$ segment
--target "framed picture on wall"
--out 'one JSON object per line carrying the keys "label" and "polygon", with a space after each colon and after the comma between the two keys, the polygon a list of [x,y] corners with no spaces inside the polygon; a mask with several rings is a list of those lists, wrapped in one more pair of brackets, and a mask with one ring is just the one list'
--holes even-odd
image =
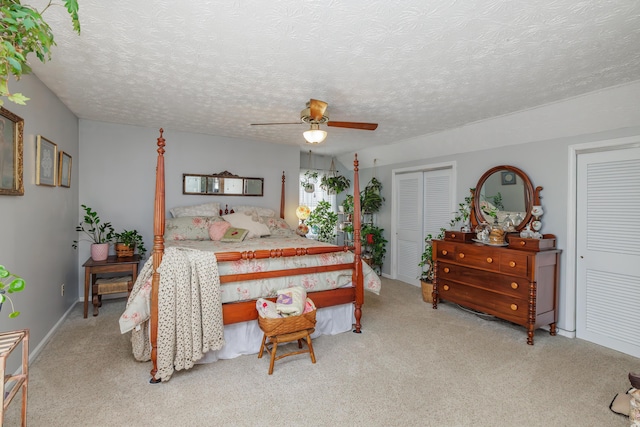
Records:
{"label": "framed picture on wall", "polygon": [[61,150],[59,154],[59,164],[58,171],[59,169],[58,178],[58,185],[60,186],[69,188],[71,183],[71,177],[72,157],[67,153]]}
{"label": "framed picture on wall", "polygon": [[501,174],[501,184],[504,185],[515,185],[516,183],[516,177],[515,172],[509,171],[502,171]]}
{"label": "framed picture on wall", "polygon": [[57,167],[57,145],[51,141],[40,135],[37,136],[36,161],[36,184],[46,186],[56,186],[58,168]]}
{"label": "framed picture on wall", "polygon": [[24,195],[23,174],[23,140],[24,120],[3,107],[0,107],[0,195]]}

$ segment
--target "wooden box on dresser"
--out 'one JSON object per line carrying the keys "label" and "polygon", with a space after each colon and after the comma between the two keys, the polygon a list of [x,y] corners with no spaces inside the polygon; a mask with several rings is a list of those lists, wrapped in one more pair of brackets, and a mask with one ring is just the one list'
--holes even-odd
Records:
{"label": "wooden box on dresser", "polygon": [[433,255],[435,263],[435,271],[433,308],[436,309],[440,299],[454,303],[524,326],[527,330],[527,343],[533,346],[535,329],[549,324],[551,336],[556,334],[557,309],[558,294],[557,290],[560,250],[553,249],[541,250],[528,250],[526,245],[518,248],[494,246],[471,242],[451,240],[433,240]]}

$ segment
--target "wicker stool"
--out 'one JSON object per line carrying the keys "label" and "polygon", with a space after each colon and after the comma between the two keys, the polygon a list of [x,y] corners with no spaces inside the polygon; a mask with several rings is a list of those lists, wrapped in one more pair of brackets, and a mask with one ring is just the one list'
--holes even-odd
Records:
{"label": "wicker stool", "polygon": [[127,292],[129,295],[133,286],[132,276],[125,276],[110,278],[100,278],[95,281],[92,287],[92,301],[94,308],[93,316],[98,316],[98,308],[102,306],[102,295],[104,295]]}
{"label": "wicker stool", "polygon": [[[263,337],[262,343],[258,358],[262,358],[265,349],[269,352],[270,358],[269,375],[273,374],[274,363],[275,361],[288,356],[306,353],[309,353],[312,363],[316,364],[316,361],[311,339],[310,334],[314,332],[314,329],[307,329],[299,331],[279,335],[269,336],[265,333]],[[299,350],[283,354],[278,356],[276,355],[278,344],[289,343],[287,342],[297,341]],[[305,338],[307,345],[307,349],[302,349],[302,342]]]}

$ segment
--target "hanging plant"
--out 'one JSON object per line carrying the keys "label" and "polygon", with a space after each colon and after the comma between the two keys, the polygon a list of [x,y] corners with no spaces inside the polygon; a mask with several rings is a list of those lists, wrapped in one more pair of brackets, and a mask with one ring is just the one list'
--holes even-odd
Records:
{"label": "hanging plant", "polygon": [[308,170],[304,175],[305,179],[301,181],[301,185],[304,189],[305,191],[309,193],[313,193],[315,190],[315,184],[314,184],[317,180],[318,176],[318,172],[316,171],[312,171]]}
{"label": "hanging plant", "polygon": [[340,175],[330,176],[332,175],[324,175],[321,179],[321,187],[329,194],[338,194],[349,188],[351,183],[347,177]]}
{"label": "hanging plant", "polygon": [[[10,101],[23,106],[29,98],[20,93],[9,93],[8,78],[12,74],[18,81],[22,75],[30,74],[31,70],[27,60],[28,54],[33,52],[42,63],[51,59],[51,48],[56,45],[51,28],[44,20],[42,16],[49,7],[56,4],[50,1],[41,12],[28,5],[23,5],[17,0],[3,0],[0,6],[0,32],[2,36],[2,43],[0,43],[0,97],[6,97]],[[78,0],[63,0],[64,5],[71,17],[74,30],[80,35],[80,26],[78,14]],[[4,104],[0,99],[0,106]]]}
{"label": "hanging plant", "polygon": [[363,213],[368,214],[377,213],[385,200],[381,194],[382,184],[374,176],[362,191],[360,195],[361,199],[361,208]]}

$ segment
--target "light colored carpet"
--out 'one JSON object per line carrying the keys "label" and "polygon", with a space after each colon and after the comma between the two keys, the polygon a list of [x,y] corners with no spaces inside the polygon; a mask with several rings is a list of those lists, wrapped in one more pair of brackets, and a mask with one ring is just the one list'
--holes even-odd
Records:
{"label": "light colored carpet", "polygon": [[[308,354],[288,357],[276,362],[273,376],[268,376],[268,358],[254,355],[202,365],[188,371],[177,372],[167,384],[148,384],[150,363],[137,363],[131,356],[129,335],[119,335],[118,320],[126,302],[122,299],[105,301],[98,317],[82,318],[82,305],[78,305],[31,366],[28,407],[29,426],[219,426],[224,425],[287,426],[627,426],[628,419],[612,413],[607,407],[615,394],[629,389],[627,372],[640,370],[639,359],[580,340],[551,335],[540,329],[535,334],[535,346],[527,346],[525,329],[505,322],[484,318],[445,303],[435,310],[421,300],[421,289],[384,278],[381,296],[366,293],[362,334],[349,333],[314,339],[317,364],[311,364]],[[19,425],[19,398],[9,408],[6,426]]]}

